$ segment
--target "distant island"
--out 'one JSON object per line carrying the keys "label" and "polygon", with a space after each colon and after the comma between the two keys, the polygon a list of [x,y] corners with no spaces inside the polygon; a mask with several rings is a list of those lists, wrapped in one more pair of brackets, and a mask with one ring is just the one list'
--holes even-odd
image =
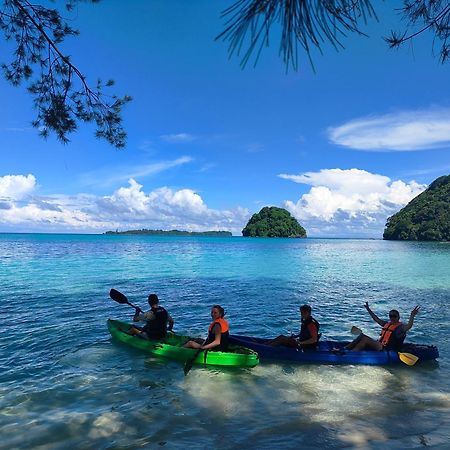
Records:
{"label": "distant island", "polygon": [[397,213],[388,219],[383,236],[384,240],[403,240],[426,241],[450,241],[450,175],[437,178],[427,189],[416,197],[402,209]]}
{"label": "distant island", "polygon": [[162,230],[158,230],[140,229],[142,230],[112,231],[108,231],[103,234],[108,235],[160,235],[183,236],[197,236],[220,237],[231,237],[232,233],[228,231],[215,231],[195,232],[175,230],[167,230],[169,231]]}
{"label": "distant island", "polygon": [[306,237],[306,231],[288,211],[282,208],[274,207],[264,207],[257,213],[252,216],[245,227],[242,231],[243,236],[248,237],[297,237],[302,238]]}

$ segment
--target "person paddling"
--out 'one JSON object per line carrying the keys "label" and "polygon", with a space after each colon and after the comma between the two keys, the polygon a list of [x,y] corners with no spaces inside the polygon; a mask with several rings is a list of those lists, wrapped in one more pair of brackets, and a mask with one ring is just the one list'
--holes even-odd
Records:
{"label": "person paddling", "polygon": [[393,308],[389,313],[389,321],[381,320],[370,308],[367,301],[364,306],[373,320],[381,326],[382,330],[378,341],[373,339],[362,333],[353,341],[345,346],[346,349],[354,351],[369,350],[381,351],[386,350],[400,351],[407,333],[413,326],[415,317],[418,313],[420,309],[420,306],[416,306],[411,312],[409,320],[407,324],[403,324],[400,320],[400,315],[398,311]]}
{"label": "person paddling", "polygon": [[224,319],[225,313],[224,308],[219,305],[212,305],[211,312],[212,321],[208,329],[208,336],[205,341],[197,340],[191,340],[185,343],[183,347],[205,350],[227,351],[228,347],[229,331],[229,326],[228,321]]}
{"label": "person paddling", "polygon": [[301,323],[301,327],[300,334],[289,336],[281,335],[266,344],[274,347],[282,345],[295,348],[299,347],[303,349],[313,350],[317,348],[319,337],[319,330],[320,326],[319,322],[312,317],[312,309],[310,305],[303,305],[300,307]]}
{"label": "person paddling", "polygon": [[159,297],[155,294],[150,294],[148,297],[148,302],[150,306],[150,310],[144,313],[140,308],[136,307],[133,319],[134,322],[147,322],[143,328],[132,326],[129,330],[130,334],[137,335],[145,339],[159,339],[165,337],[168,331],[172,330],[174,323],[172,318],[165,308],[159,305]]}

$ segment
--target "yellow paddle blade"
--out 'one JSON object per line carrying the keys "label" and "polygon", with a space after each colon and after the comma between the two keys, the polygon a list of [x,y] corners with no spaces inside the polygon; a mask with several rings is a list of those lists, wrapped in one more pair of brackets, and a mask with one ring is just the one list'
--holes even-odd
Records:
{"label": "yellow paddle blade", "polygon": [[406,364],[410,366],[413,366],[419,359],[417,356],[410,353],[406,353],[400,352],[398,354],[401,361]]}

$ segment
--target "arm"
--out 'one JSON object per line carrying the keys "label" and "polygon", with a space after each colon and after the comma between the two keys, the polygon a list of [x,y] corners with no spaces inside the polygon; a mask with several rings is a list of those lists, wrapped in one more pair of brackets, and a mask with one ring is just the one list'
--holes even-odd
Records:
{"label": "arm", "polygon": [[366,302],[364,306],[373,320],[381,326],[383,327],[387,322],[380,319],[370,308],[368,302]]}
{"label": "arm", "polygon": [[140,321],[139,317],[141,312],[143,311],[139,309],[141,308],[136,307],[134,316],[133,317],[133,322],[138,322]]}
{"label": "arm", "polygon": [[417,305],[411,312],[410,316],[409,321],[405,326],[404,324],[404,331],[406,332],[410,329],[411,329],[414,323],[415,316],[417,315],[420,309],[420,306]]}
{"label": "arm", "polygon": [[168,331],[172,331],[174,325],[174,321],[170,314],[168,314],[168,325],[167,329]]}
{"label": "arm", "polygon": [[202,346],[201,348],[205,350],[207,350],[215,347],[221,344],[221,329],[219,324],[216,324],[213,329],[215,338],[212,342]]}
{"label": "arm", "polygon": [[134,322],[145,321],[150,321],[154,319],[155,317],[153,311],[149,311],[144,313],[140,308],[136,308],[135,315],[133,316],[133,320]]}
{"label": "arm", "polygon": [[303,341],[299,341],[298,344],[299,345],[304,345],[313,344],[317,342],[317,337],[312,337],[308,339]]}

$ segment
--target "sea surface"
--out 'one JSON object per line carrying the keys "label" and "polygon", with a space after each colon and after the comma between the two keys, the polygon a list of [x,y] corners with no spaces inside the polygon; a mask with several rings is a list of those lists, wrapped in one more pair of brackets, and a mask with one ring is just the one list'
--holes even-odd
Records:
{"label": "sea surface", "polygon": [[[450,243],[420,243],[371,240],[317,239],[278,239],[142,236],[0,234],[0,449],[214,449],[333,449],[350,448],[373,449],[450,448]],[[182,365],[153,358],[111,340],[106,327],[107,318],[131,320],[134,309],[116,303],[107,296],[113,287],[127,295],[130,301],[145,308],[147,295],[154,291],[175,319],[175,331],[205,337],[211,305],[218,303],[225,307],[232,332],[270,337],[299,330],[298,305],[311,304],[314,317],[321,323],[322,339],[350,340],[350,327],[355,324],[374,337],[380,332],[363,307],[366,300],[380,317],[387,318],[388,309],[397,308],[406,322],[414,305],[422,305],[407,341],[438,345],[441,356],[437,363],[393,367],[263,364],[253,369],[222,370],[194,367],[185,378]]]}

